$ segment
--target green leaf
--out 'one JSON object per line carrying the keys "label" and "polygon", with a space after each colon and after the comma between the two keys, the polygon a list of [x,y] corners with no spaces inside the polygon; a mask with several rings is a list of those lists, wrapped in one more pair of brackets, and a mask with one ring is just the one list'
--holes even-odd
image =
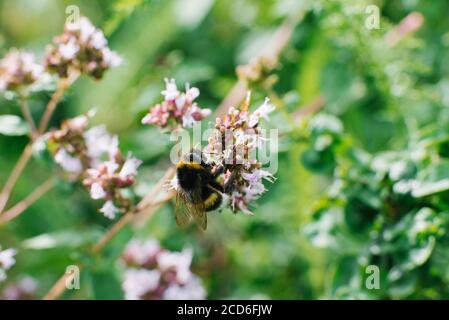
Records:
{"label": "green leaf", "polygon": [[326,150],[318,152],[318,151],[311,149],[306,150],[301,156],[301,162],[307,169],[316,173],[320,173],[322,174],[327,173],[331,173],[335,166],[335,158],[333,153],[331,149],[327,148]]}
{"label": "green leaf", "polygon": [[412,195],[416,198],[418,198],[438,193],[449,190],[449,161],[443,160],[421,172],[417,180],[417,184],[412,191]]}
{"label": "green leaf", "polygon": [[434,237],[430,237],[427,242],[423,247],[417,248],[410,250],[409,255],[410,260],[413,264],[415,266],[419,266],[424,264],[430,257],[432,253],[435,246],[435,242],[436,242]]}
{"label": "green leaf", "polygon": [[94,299],[99,300],[114,300],[123,299],[123,292],[118,278],[114,271],[114,268],[103,268],[100,270],[96,270],[92,272],[91,276]]}
{"label": "green leaf", "polygon": [[389,288],[388,287],[388,292],[392,297],[397,299],[400,298],[404,298],[413,293],[415,289],[417,281],[417,274],[413,272],[410,272],[406,273],[396,281],[392,282]]}
{"label": "green leaf", "polygon": [[84,245],[92,243],[101,235],[100,231],[95,229],[91,229],[82,231],[78,230],[66,230],[58,232],[50,233],[43,234],[32,238],[27,239],[23,241],[23,247],[36,250],[51,249],[60,247],[64,247],[75,248]]}
{"label": "green leaf", "polygon": [[29,130],[28,126],[25,121],[21,118],[15,115],[3,115],[1,116],[0,117],[0,134],[1,134],[9,136],[19,136],[27,134],[28,130]]}

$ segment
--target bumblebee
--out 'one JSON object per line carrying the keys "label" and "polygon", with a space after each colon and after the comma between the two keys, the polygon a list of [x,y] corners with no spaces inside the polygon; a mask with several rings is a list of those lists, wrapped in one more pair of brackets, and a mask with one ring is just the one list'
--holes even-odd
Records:
{"label": "bumblebee", "polygon": [[177,165],[177,176],[178,184],[175,213],[176,221],[179,226],[183,227],[195,220],[204,231],[207,227],[207,212],[215,210],[221,206],[223,199],[223,195],[224,187],[216,180],[221,172],[212,172],[212,167],[204,162],[201,151],[195,149],[185,155]]}

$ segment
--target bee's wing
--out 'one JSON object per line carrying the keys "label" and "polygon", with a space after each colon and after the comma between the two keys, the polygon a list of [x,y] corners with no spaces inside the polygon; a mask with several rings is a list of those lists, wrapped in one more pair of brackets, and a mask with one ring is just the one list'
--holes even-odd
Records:
{"label": "bee's wing", "polygon": [[207,227],[207,215],[205,209],[204,203],[201,194],[201,189],[197,187],[196,191],[191,194],[191,195],[193,199],[193,204],[189,206],[190,214],[196,221],[201,228],[201,229],[205,230]]}
{"label": "bee's wing", "polygon": [[207,215],[204,208],[204,206],[201,202],[201,205],[192,205],[191,209],[191,213],[202,230],[206,230],[207,226]]}
{"label": "bee's wing", "polygon": [[192,216],[190,212],[189,205],[185,196],[182,192],[177,192],[175,211],[175,217],[177,224],[181,227],[185,227],[190,224],[192,220]]}
{"label": "bee's wing", "polygon": [[[178,192],[177,194],[175,212],[175,217],[177,224],[181,227],[185,227],[191,223],[194,218],[201,228],[201,229],[205,230],[207,227],[207,216],[205,210],[204,205],[201,201],[201,197],[199,193],[193,193],[189,196],[193,197],[190,201],[187,196],[187,195],[182,192]],[[192,203],[192,199],[194,203],[196,204]]]}

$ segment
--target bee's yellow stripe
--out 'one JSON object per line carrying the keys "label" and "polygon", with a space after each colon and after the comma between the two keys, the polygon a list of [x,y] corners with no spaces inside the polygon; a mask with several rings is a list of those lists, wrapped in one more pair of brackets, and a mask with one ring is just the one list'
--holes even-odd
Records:
{"label": "bee's yellow stripe", "polygon": [[211,193],[211,194],[204,202],[205,208],[209,208],[213,206],[218,199],[218,197],[217,193],[213,192],[215,193]]}
{"label": "bee's yellow stripe", "polygon": [[190,162],[180,161],[177,165],[178,168],[188,167],[189,168],[199,170],[204,170],[203,166],[199,163],[195,162]]}

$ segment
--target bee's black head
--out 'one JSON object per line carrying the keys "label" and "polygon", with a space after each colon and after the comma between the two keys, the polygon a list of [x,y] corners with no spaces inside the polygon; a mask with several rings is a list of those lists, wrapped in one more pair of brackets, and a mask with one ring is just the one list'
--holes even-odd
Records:
{"label": "bee's black head", "polygon": [[200,183],[200,177],[202,173],[205,169],[205,164],[202,160],[202,154],[200,150],[192,149],[189,153],[185,154],[182,159],[177,165],[177,176],[180,187],[187,191],[190,191],[198,187]]}
{"label": "bee's black head", "polygon": [[192,163],[188,162],[181,162],[177,168],[177,176],[178,182],[181,188],[187,191],[193,190],[199,186],[200,182],[200,177],[201,167],[197,164]]}

